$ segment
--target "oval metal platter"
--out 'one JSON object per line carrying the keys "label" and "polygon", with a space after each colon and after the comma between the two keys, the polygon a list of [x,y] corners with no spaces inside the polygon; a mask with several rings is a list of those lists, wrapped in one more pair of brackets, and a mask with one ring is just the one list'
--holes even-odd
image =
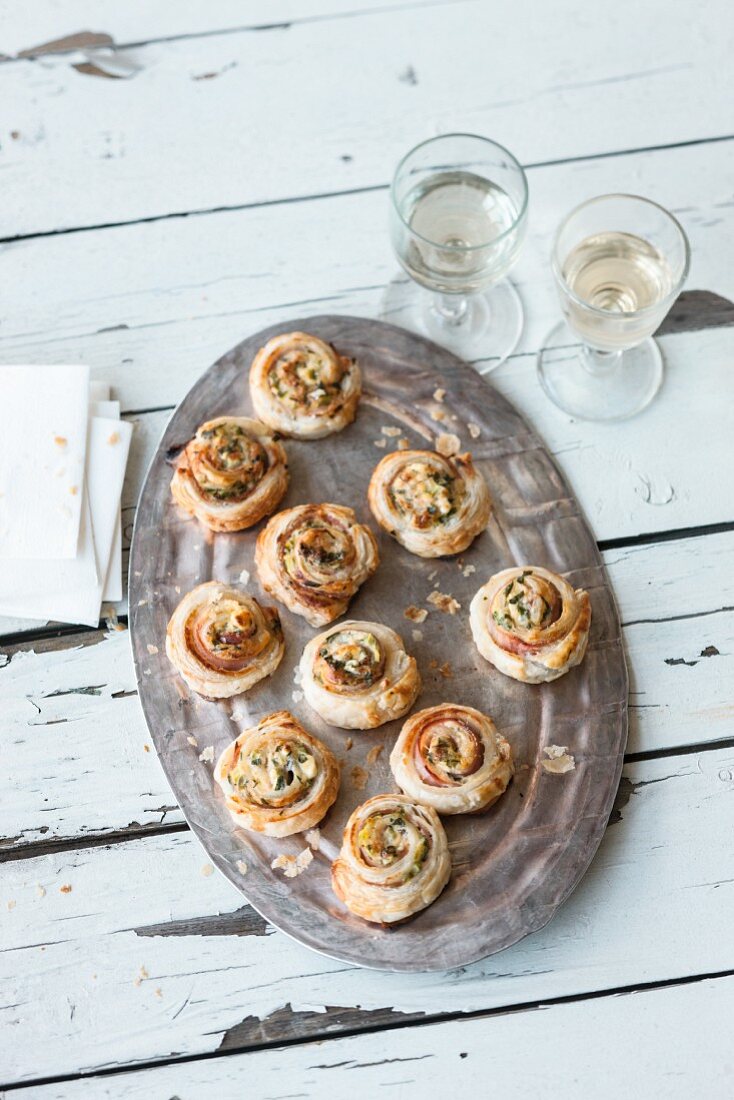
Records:
{"label": "oval metal platter", "polygon": [[[400,971],[442,970],[466,964],[503,949],[545,925],[583,875],[604,833],[619,781],[627,732],[627,677],[616,605],[596,544],[576,501],[538,436],[508,402],[461,360],[422,338],[381,322],[342,316],[316,316],[275,325],[251,336],[213,365],[193,387],[170,420],[148,473],[137,511],[130,567],[130,607],[132,640],[142,706],[159,758],[183,813],[211,859],[264,918],[301,943],[332,958],[372,968]],[[453,862],[452,880],[435,904],[394,929],[371,925],[350,914],[330,890],[330,869],[347,818],[355,806],[376,793],[396,790],[387,761],[401,722],[363,733],[326,726],[308,707],[293,677],[303,646],[317,631],[281,606],[287,654],[275,674],[235,700],[212,702],[191,693],[167,661],[164,646],[167,621],[182,595],[209,579],[242,583],[264,603],[274,603],[258,586],[253,547],[262,524],[246,532],[215,536],[177,510],[170,498],[171,454],[190,439],[201,422],[222,414],[252,415],[247,373],[255,352],[273,335],[297,329],[317,334],[360,363],[365,390],[355,424],[321,441],[286,440],[292,482],[282,508],[313,501],[347,504],[376,531],[366,503],[367,484],[376,462],[403,437],[414,447],[433,447],[440,432],[456,433],[485,476],[495,503],[489,527],[459,559],[419,560],[380,531],[381,567],[353,600],[348,617],[382,621],[397,630],[418,661],[424,684],[416,709],[447,701],[471,705],[491,715],[513,746],[517,774],[504,796],[485,814],[444,818]],[[343,767],[339,798],[321,826],[321,848],[306,871],[292,880],[270,867],[275,855],[303,851],[303,836],[275,840],[238,829],[227,812],[210,763],[199,756],[210,745],[215,758],[240,731],[278,709],[287,709],[334,750]],[[531,687],[504,677],[480,657],[472,641],[468,619],[469,599],[490,575],[513,564],[539,564],[558,572],[590,592],[594,622],[584,663],[554,683]],[[566,746],[575,759],[575,770],[550,775],[541,764],[549,745]],[[435,587],[462,605],[454,615],[440,612],[425,601]],[[419,628],[403,616],[408,604],[431,609]]]}

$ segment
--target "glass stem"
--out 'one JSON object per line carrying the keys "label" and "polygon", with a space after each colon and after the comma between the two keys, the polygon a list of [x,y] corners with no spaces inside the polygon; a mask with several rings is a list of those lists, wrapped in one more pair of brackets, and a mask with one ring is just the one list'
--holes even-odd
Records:
{"label": "glass stem", "polygon": [[459,326],[466,321],[468,313],[468,297],[464,295],[446,294],[435,294],[433,307],[444,325],[451,327]]}
{"label": "glass stem", "polygon": [[613,374],[620,365],[623,352],[621,350],[615,351],[602,351],[583,344],[583,361],[588,372],[597,377],[603,377]]}

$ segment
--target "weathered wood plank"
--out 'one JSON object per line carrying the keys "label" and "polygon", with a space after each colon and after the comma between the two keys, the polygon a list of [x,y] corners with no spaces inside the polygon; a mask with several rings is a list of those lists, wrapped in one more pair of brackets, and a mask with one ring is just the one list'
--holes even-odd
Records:
{"label": "weathered wood plank", "polygon": [[[27,845],[127,830],[132,833],[183,819],[158,764],[139,705],[126,632],[72,636],[39,653],[16,651],[10,662],[0,657],[0,691],[4,743],[13,746],[5,765],[9,782],[0,806],[0,847],[20,851]],[[654,751],[734,737],[734,718],[729,687],[734,676],[734,598],[730,565],[734,544],[734,532],[605,553],[620,604],[631,674],[630,752]],[[114,773],[114,798],[100,797]],[[303,720],[308,721],[308,709],[301,703]]]}
{"label": "weathered wood plank", "polygon": [[62,6],[53,0],[36,0],[31,9],[24,5],[15,5],[12,12],[5,16],[3,27],[3,53],[11,57],[35,50],[39,45],[66,38],[86,28],[109,35],[118,46],[180,36],[208,35],[251,28],[259,30],[285,23],[359,16],[374,11],[394,12],[398,9],[438,3],[456,3],[464,0],[270,0],[264,5],[261,0],[218,0],[215,5],[189,4],[171,4],[166,0],[148,0],[144,2],[120,4],[114,0],[95,0],[91,14],[89,0],[65,0]]}
{"label": "weathered wood plank", "polygon": [[[0,1062],[5,1080],[16,1081],[162,1058],[184,1051],[191,1056],[217,1050],[235,1027],[242,1043],[258,1031],[259,1021],[289,1005],[294,1013],[311,1012],[327,1006],[431,1014],[489,1009],[728,970],[733,964],[730,932],[734,854],[730,846],[710,843],[733,825],[734,753],[729,749],[627,765],[615,824],[610,827],[589,873],[549,926],[498,956],[448,974],[396,975],[353,969],[310,953],[278,933],[243,924],[241,896],[217,874],[205,875],[206,858],[190,834],[144,838],[104,849],[98,847],[7,863],[0,868],[3,906],[15,903],[5,914],[0,969],[6,1004],[0,1015]],[[202,929],[201,919],[219,911],[234,915],[210,929]],[[326,1031],[331,1017],[311,1015],[311,1034]],[[304,1035],[304,1017],[297,1018],[296,1033]],[[226,935],[226,920],[232,919],[233,936]],[[289,1033],[281,1012],[281,1037]],[[188,920],[190,935],[181,935]]]}
{"label": "weathered wood plank", "polygon": [[[435,7],[394,8],[330,22],[327,36],[317,20],[257,34],[248,32],[157,43],[131,51],[141,70],[130,80],[101,79],[76,71],[65,56],[0,65],[0,99],[12,106],[6,125],[18,138],[2,141],[4,212],[9,236],[385,184],[396,161],[412,143],[434,131],[471,130],[489,133],[512,146],[523,161],[534,162],[720,136],[731,132],[728,90],[727,0],[711,0],[694,36],[683,19],[670,18],[669,0],[625,1],[580,20],[575,0],[540,6],[532,0],[518,0],[510,19],[499,20],[495,6],[468,2]],[[54,180],[53,188],[37,188],[38,179]]]}
{"label": "weathered wood plank", "polygon": [[516,1097],[521,1079],[521,1094],[547,1100],[616,1100],[626,1080],[631,1095],[681,1100],[696,1096],[723,1100],[730,1095],[730,1082],[720,1040],[721,1021],[729,1016],[734,987],[731,977],[519,1012],[489,1018],[482,1017],[313,1043],[285,1050],[263,1051],[57,1084],[33,1087],[34,1100],[99,1100],[123,1096],[128,1100],[216,1095],[221,1100],[241,1098],[245,1080],[249,1095],[284,1100],[294,1095],[321,1100],[325,1095],[370,1100],[390,1087],[401,1097],[487,1096],[489,1073],[492,1094]]}

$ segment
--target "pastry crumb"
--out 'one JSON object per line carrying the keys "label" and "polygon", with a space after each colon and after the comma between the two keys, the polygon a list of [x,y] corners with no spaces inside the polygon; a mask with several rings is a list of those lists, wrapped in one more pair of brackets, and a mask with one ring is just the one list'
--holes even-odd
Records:
{"label": "pastry crumb", "polygon": [[107,440],[109,445],[115,445],[120,442],[120,436],[117,431],[113,431],[109,436]]}
{"label": "pastry crumb", "polygon": [[423,632],[415,628],[412,632],[412,637],[414,641],[421,641],[423,638]]}
{"label": "pastry crumb", "polygon": [[40,898],[46,897],[46,892],[45,888],[41,885],[37,883],[36,890],[36,895]]}
{"label": "pastry crumb", "polygon": [[146,648],[149,654],[153,655],[158,653],[159,651],[158,647],[152,644],[148,644]]}
{"label": "pastry crumb", "polygon": [[462,569],[462,574],[465,578],[470,576],[476,572],[476,566],[472,564],[468,564]]}
{"label": "pastry crumb", "polygon": [[440,409],[434,409],[430,411],[430,417],[433,421],[438,422],[443,422],[446,418],[446,414],[444,410]]}
{"label": "pastry crumb", "polygon": [[199,760],[203,762],[212,762],[214,758],[214,751],[213,744],[205,748],[199,755]]}
{"label": "pastry crumb", "polygon": [[150,750],[150,745],[146,742],[143,746],[143,748],[144,752],[148,753],[152,750]]}
{"label": "pastry crumb", "polygon": [[301,684],[302,680],[302,670],[300,664],[295,667],[294,672],[293,680],[297,685]]}
{"label": "pastry crumb", "polygon": [[348,751],[353,747],[353,739],[350,737],[348,737],[345,742],[345,750]]}
{"label": "pastry crumb", "polygon": [[59,435],[55,435],[54,438],[54,443],[58,446],[63,448],[67,446],[68,442],[67,438]]}
{"label": "pastry crumb", "polygon": [[410,443],[408,439],[402,436],[398,441],[397,446],[397,450],[403,451],[409,449]]}
{"label": "pastry crumb", "polygon": [[438,666],[438,671],[443,678],[448,679],[452,677],[453,671],[450,663],[447,659],[442,665]]}
{"label": "pastry crumb", "polygon": [[437,388],[433,394],[433,399],[441,404],[443,402],[446,394],[446,390],[442,388]]}
{"label": "pastry crumb", "polygon": [[374,746],[368,753],[366,759],[367,764],[371,766],[375,764],[380,755],[384,749],[384,745],[379,744]]}
{"label": "pastry crumb", "polygon": [[73,485],[69,487],[69,493],[73,496],[77,495],[78,491],[78,487],[75,485]]}
{"label": "pastry crumb", "polygon": [[7,903],[7,908],[10,912],[11,911],[16,907],[16,902],[14,899],[10,899]]}
{"label": "pastry crumb", "polygon": [[569,754],[566,746],[550,745],[543,748],[547,758],[540,761],[545,771],[554,774],[563,774],[575,769],[576,765],[573,755]]}
{"label": "pastry crumb", "polygon": [[208,877],[212,875],[214,870],[212,864],[206,862],[201,868],[201,876]]}
{"label": "pastry crumb", "polygon": [[147,599],[140,599],[137,606],[142,607],[140,606],[144,606],[148,603]]}
{"label": "pastry crumb", "polygon": [[138,974],[133,980],[133,984],[137,987],[141,986],[142,981],[147,979],[149,977],[149,973],[145,966],[141,966],[139,970]]}
{"label": "pastry crumb", "polygon": [[239,872],[243,875],[247,874],[248,868],[247,864],[244,860],[240,859],[236,861],[236,865]]}
{"label": "pastry crumb", "polygon": [[300,702],[304,697],[304,692],[300,690],[294,690],[292,693],[292,699],[294,703]]}
{"label": "pastry crumb", "polygon": [[384,449],[387,444],[387,440],[383,438],[374,441],[374,446],[379,449]]}
{"label": "pastry crumb", "polygon": [[198,741],[194,736],[190,735],[187,738],[188,743],[194,747],[198,749]]}
{"label": "pastry crumb", "polygon": [[409,620],[416,623],[423,623],[427,617],[428,613],[426,609],[411,605],[404,609],[404,617]]}
{"label": "pastry crumb", "polygon": [[453,615],[461,608],[461,604],[451,595],[442,593],[437,590],[431,593],[428,597],[428,602],[441,611],[448,614]]}
{"label": "pastry crumb", "polygon": [[281,854],[272,861],[271,868],[276,869],[282,869],[286,878],[293,878],[303,873],[313,860],[313,853],[310,848],[305,848],[298,856],[294,856],[287,854]]}
{"label": "pastry crumb", "polygon": [[173,587],[175,588],[174,589],[177,594],[180,594],[181,592],[181,587],[177,585]]}
{"label": "pastry crumb", "polygon": [[62,884],[59,889],[61,893],[68,894],[72,892],[72,884]]}
{"label": "pastry crumb", "polygon": [[369,777],[369,773],[363,768],[357,765],[351,769],[350,776],[352,786],[357,790],[364,790],[367,784]]}
{"label": "pastry crumb", "polygon": [[398,437],[401,433],[401,428],[394,426],[383,426],[381,429],[382,434],[387,437],[392,438]]}
{"label": "pastry crumb", "polygon": [[156,988],[154,992],[156,997],[161,998],[162,998],[163,994],[161,989],[159,988],[160,987]]}
{"label": "pastry crumb", "polygon": [[305,833],[305,838],[310,847],[314,851],[319,851],[321,835],[319,828],[314,828]]}
{"label": "pastry crumb", "polygon": [[477,424],[473,423],[467,424],[467,428],[472,439],[477,439],[481,434],[481,430]]}
{"label": "pastry crumb", "polygon": [[250,573],[247,569],[243,569],[240,573],[238,578],[240,583],[244,585],[247,585],[250,579]]}
{"label": "pastry crumb", "polygon": [[436,451],[441,455],[445,457],[451,457],[459,452],[461,445],[459,437],[452,433],[442,433],[437,437],[436,446]]}

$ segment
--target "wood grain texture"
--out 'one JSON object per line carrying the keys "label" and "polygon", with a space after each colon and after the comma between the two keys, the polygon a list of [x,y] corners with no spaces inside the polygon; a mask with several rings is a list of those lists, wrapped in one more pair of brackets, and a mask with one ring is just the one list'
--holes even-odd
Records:
{"label": "wood grain texture", "polygon": [[[4,734],[14,749],[6,764],[9,783],[0,805],[0,847],[20,853],[30,844],[57,842],[126,831],[131,835],[163,824],[180,823],[183,819],[155,757],[139,704],[127,633],[91,632],[56,641],[51,647],[34,644],[9,648],[0,659],[0,697]],[[619,603],[631,677],[629,752],[654,751],[734,737],[734,719],[729,688],[734,672],[734,600],[730,564],[734,548],[734,532],[606,552],[604,556]],[[114,799],[98,797],[109,781],[110,759],[117,761]],[[41,778],[38,771],[38,759],[49,762]],[[713,648],[719,652],[703,658],[700,652]]]}
{"label": "wood grain texture", "polygon": [[[215,1095],[221,1100],[234,1100],[247,1093],[270,1100],[288,1100],[295,1095],[313,1100],[329,1095],[371,1100],[385,1089],[395,1096],[486,1095],[488,1066],[492,1066],[492,1091],[510,1097],[517,1096],[518,1067],[522,1067],[523,1091],[541,1100],[590,1100],[617,1100],[621,1079],[629,1082],[630,1095],[681,1100],[696,1096],[722,1100],[729,1096],[728,1061],[718,1038],[722,1019],[728,1016],[734,989],[734,978],[721,978],[688,985],[539,1008],[534,1011],[456,1021],[311,1044],[294,1049],[266,1051],[115,1075],[33,1088],[33,1100],[110,1100],[124,1095],[127,1100],[164,1100],[178,1095],[188,1100]],[[619,1047],[627,1052],[620,1069]],[[15,1094],[0,1094],[8,1100]]]}
{"label": "wood grain texture", "polygon": [[[204,875],[207,859],[191,835],[145,838],[110,847],[83,849],[4,864],[0,869],[4,933],[0,969],[5,1005],[0,1016],[0,1062],[5,1080],[20,1080],[168,1057],[183,1050],[189,1055],[215,1051],[229,1032],[248,1017],[266,1018],[288,1004],[298,1013],[330,1006],[431,1014],[489,1009],[731,969],[730,920],[734,874],[731,846],[712,845],[711,838],[732,828],[734,751],[727,749],[628,765],[626,798],[583,882],[545,929],[500,955],[461,970],[431,975],[391,975],[347,967],[313,955],[278,933],[242,935],[240,894],[218,874]],[[203,935],[199,918],[233,912],[233,935]],[[174,935],[150,935],[150,927],[171,922]],[[182,937],[181,921],[192,920],[191,935]],[[328,1016],[311,1024],[326,1030]]]}
{"label": "wood grain texture", "polygon": [[[728,42],[719,29],[727,21],[727,0],[711,0],[695,35],[684,35],[666,0],[621,0],[612,11],[599,10],[592,19],[579,19],[575,0],[539,6],[532,0],[517,0],[511,19],[498,20],[494,5],[467,3],[377,11],[352,19],[333,19],[325,36],[321,22],[294,23],[290,28],[159,42],[130,51],[141,70],[130,80],[97,79],[74,70],[65,56],[0,65],[0,98],[14,105],[7,126],[20,136],[2,147],[5,212],[14,233],[31,233],[387,184],[396,161],[410,145],[433,132],[458,130],[490,133],[527,163],[718,136],[732,132],[727,96]],[[54,180],[53,190],[32,186],[39,177]],[[342,94],[347,73],[350,95]]]}

